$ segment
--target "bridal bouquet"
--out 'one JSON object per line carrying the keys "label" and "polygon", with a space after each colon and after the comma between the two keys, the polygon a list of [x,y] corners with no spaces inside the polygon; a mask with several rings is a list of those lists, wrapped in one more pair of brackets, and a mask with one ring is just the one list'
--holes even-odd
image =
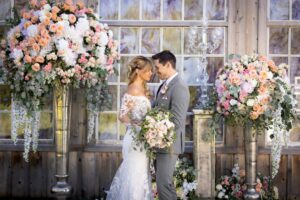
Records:
{"label": "bridal bouquet", "polygon": [[242,125],[249,123],[253,124],[254,128],[260,131],[267,129],[273,129],[272,162],[272,177],[276,176],[279,166],[280,155],[281,149],[281,143],[287,135],[289,130],[292,128],[292,122],[294,117],[294,113],[293,109],[295,102],[288,79],[287,74],[288,65],[282,64],[276,66],[274,62],[263,56],[253,55],[249,56],[245,55],[240,58],[233,60],[227,64],[218,72],[215,84],[217,96],[217,113],[225,118],[226,122]]}
{"label": "bridal bouquet", "polygon": [[[94,91],[99,89],[106,83],[107,75],[114,73],[113,64],[118,57],[118,44],[113,38],[113,33],[106,24],[102,24],[99,20],[99,16],[93,12],[93,10],[85,7],[83,3],[73,4],[72,0],[67,0],[63,3],[55,4],[45,0],[30,0],[30,7],[28,11],[22,11],[22,17],[17,25],[8,32],[7,40],[2,40],[1,45],[0,54],[1,58],[4,62],[4,67],[0,68],[0,74],[3,74],[4,81],[9,84],[13,95],[14,102],[19,102],[14,108],[19,108],[11,113],[24,116],[22,117],[16,117],[12,116],[13,119],[21,119],[21,121],[15,121],[12,126],[16,126],[23,123],[28,124],[28,129],[31,129],[30,125],[33,121],[37,122],[39,118],[37,114],[43,103],[43,97],[50,93],[52,87],[66,86],[83,87],[88,88],[88,96],[100,96]],[[90,110],[94,110],[98,102],[92,101],[88,97],[87,102],[95,105],[89,106]],[[37,134],[39,126],[35,126],[33,133]],[[29,117],[27,120],[22,113],[27,113]],[[13,139],[16,139],[16,132],[13,133]],[[30,144],[30,139],[26,142]],[[13,128],[14,131],[19,128]],[[36,135],[32,138],[38,138]]]}
{"label": "bridal bouquet", "polygon": [[141,130],[136,134],[135,139],[137,143],[142,144],[142,145],[148,152],[152,152],[153,148],[157,148],[161,149],[170,147],[175,139],[176,135],[174,130],[175,126],[173,122],[171,121],[172,115],[171,113],[167,111],[160,108],[154,108],[149,111],[142,122],[141,126]]}
{"label": "bridal bouquet", "polygon": [[[216,184],[216,197],[219,199],[233,199],[240,200],[244,199],[243,195],[246,190],[245,177],[245,173],[242,172],[244,171],[240,171],[238,164],[235,164],[230,176],[226,175],[223,176],[219,178]],[[256,184],[255,187],[256,191],[260,194],[261,199],[265,200],[274,199],[279,199],[278,188],[274,186],[271,178],[267,176],[263,176],[260,172],[257,176]]]}

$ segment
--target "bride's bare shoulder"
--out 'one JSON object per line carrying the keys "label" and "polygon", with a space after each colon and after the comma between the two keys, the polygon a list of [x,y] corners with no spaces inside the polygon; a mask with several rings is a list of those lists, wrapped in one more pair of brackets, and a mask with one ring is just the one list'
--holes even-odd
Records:
{"label": "bride's bare shoulder", "polygon": [[140,88],[134,85],[129,85],[127,89],[126,93],[133,96],[142,96],[144,95]]}

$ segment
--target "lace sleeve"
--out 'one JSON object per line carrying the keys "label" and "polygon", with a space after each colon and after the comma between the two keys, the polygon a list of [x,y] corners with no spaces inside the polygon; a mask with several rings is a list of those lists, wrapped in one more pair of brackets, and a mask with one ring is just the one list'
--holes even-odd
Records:
{"label": "lace sleeve", "polygon": [[129,112],[131,108],[130,104],[134,103],[133,102],[129,95],[125,94],[123,97],[121,102],[120,115],[121,118],[128,114],[128,112]]}

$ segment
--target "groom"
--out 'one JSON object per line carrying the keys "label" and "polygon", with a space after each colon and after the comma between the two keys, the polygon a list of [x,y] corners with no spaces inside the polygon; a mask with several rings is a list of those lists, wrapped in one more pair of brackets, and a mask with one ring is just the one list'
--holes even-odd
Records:
{"label": "groom", "polygon": [[189,101],[190,96],[189,91],[187,86],[177,73],[176,68],[176,58],[172,52],[168,51],[163,51],[151,57],[154,61],[156,72],[159,78],[164,81],[157,91],[156,99],[154,103],[154,107],[159,107],[170,111],[174,116],[173,121],[175,125],[176,139],[170,149],[161,149],[157,150],[156,160],[155,164],[156,174],[156,179],[158,194],[160,200],[177,200],[176,192],[175,188],[173,184],[173,174],[175,169],[175,165],[179,154],[182,154],[184,151],[185,131],[185,127],[186,115],[188,107]]}

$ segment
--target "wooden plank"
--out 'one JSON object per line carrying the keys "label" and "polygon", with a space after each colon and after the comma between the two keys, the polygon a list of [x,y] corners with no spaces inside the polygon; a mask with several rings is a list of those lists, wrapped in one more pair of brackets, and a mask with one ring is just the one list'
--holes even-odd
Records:
{"label": "wooden plank", "polygon": [[222,175],[223,173],[221,167],[221,154],[215,154],[215,164],[216,162],[215,169],[215,181],[219,181],[218,180]]}
{"label": "wooden plank", "polygon": [[11,153],[9,152],[0,152],[0,181],[0,197],[10,197],[11,195],[11,172],[12,174],[11,167]]}
{"label": "wooden plank", "polygon": [[270,156],[268,155],[262,154],[258,154],[257,159],[257,172],[262,174],[266,176],[270,176],[271,175],[270,172],[271,168],[270,161]]}
{"label": "wooden plank", "polygon": [[287,190],[286,192],[287,180],[287,173],[288,167],[287,169],[288,163],[288,156],[284,156],[286,155],[282,156],[281,155],[280,167],[279,171],[277,175],[274,179],[274,185],[278,188],[279,192],[279,199],[286,199],[286,195],[285,197]]}
{"label": "wooden plank", "polygon": [[258,25],[257,27],[258,21],[258,0],[252,0],[250,1],[242,1],[246,3],[245,4],[246,17],[245,22],[245,37],[244,37],[246,45],[246,52],[244,53],[249,54],[256,53],[258,49]]}
{"label": "wooden plank", "polygon": [[56,163],[55,152],[48,152],[47,155],[47,163],[46,168],[43,169],[43,171],[47,173],[47,196],[48,198],[52,198],[56,196],[52,193],[51,192],[52,187],[55,185],[56,181],[55,175],[56,173]]}
{"label": "wooden plank", "polygon": [[21,152],[13,152],[12,155],[12,196],[15,197],[28,197],[29,189],[28,178],[29,174],[28,167],[28,163],[27,163],[24,161],[23,156]]}
{"label": "wooden plank", "polygon": [[43,154],[39,152],[38,152],[34,154],[31,154],[31,157],[29,165],[30,165],[29,170],[29,183],[25,183],[25,184],[29,184],[29,196],[32,197],[42,197],[43,191],[43,190],[47,190],[46,189],[45,175],[43,171],[42,164],[43,157],[42,156]]}
{"label": "wooden plank", "polygon": [[[268,42],[266,42],[267,40],[267,24],[266,26],[267,20],[267,0],[260,0],[259,3],[259,9],[258,14],[259,18],[258,23],[258,53],[262,55],[267,55],[267,46]],[[280,24],[283,25],[283,23]]]}
{"label": "wooden plank", "polygon": [[300,182],[300,155],[295,155],[293,156],[289,156],[290,162],[291,163],[288,169],[288,182],[287,189],[288,199],[300,199],[300,192],[299,188]]}
{"label": "wooden plank", "polygon": [[82,177],[82,173],[79,173],[79,169],[81,162],[78,161],[78,152],[70,152],[69,155],[68,172],[69,176],[68,178],[68,182],[71,186],[73,190],[72,195],[77,196],[80,194],[79,192],[81,188],[80,187],[80,182],[81,184],[80,177],[81,175]]}
{"label": "wooden plank", "polygon": [[94,190],[95,184],[95,173],[96,167],[95,169],[96,164],[95,153],[83,153],[82,162],[82,185],[82,194],[84,198],[95,198],[95,193],[94,195],[95,188]]}

